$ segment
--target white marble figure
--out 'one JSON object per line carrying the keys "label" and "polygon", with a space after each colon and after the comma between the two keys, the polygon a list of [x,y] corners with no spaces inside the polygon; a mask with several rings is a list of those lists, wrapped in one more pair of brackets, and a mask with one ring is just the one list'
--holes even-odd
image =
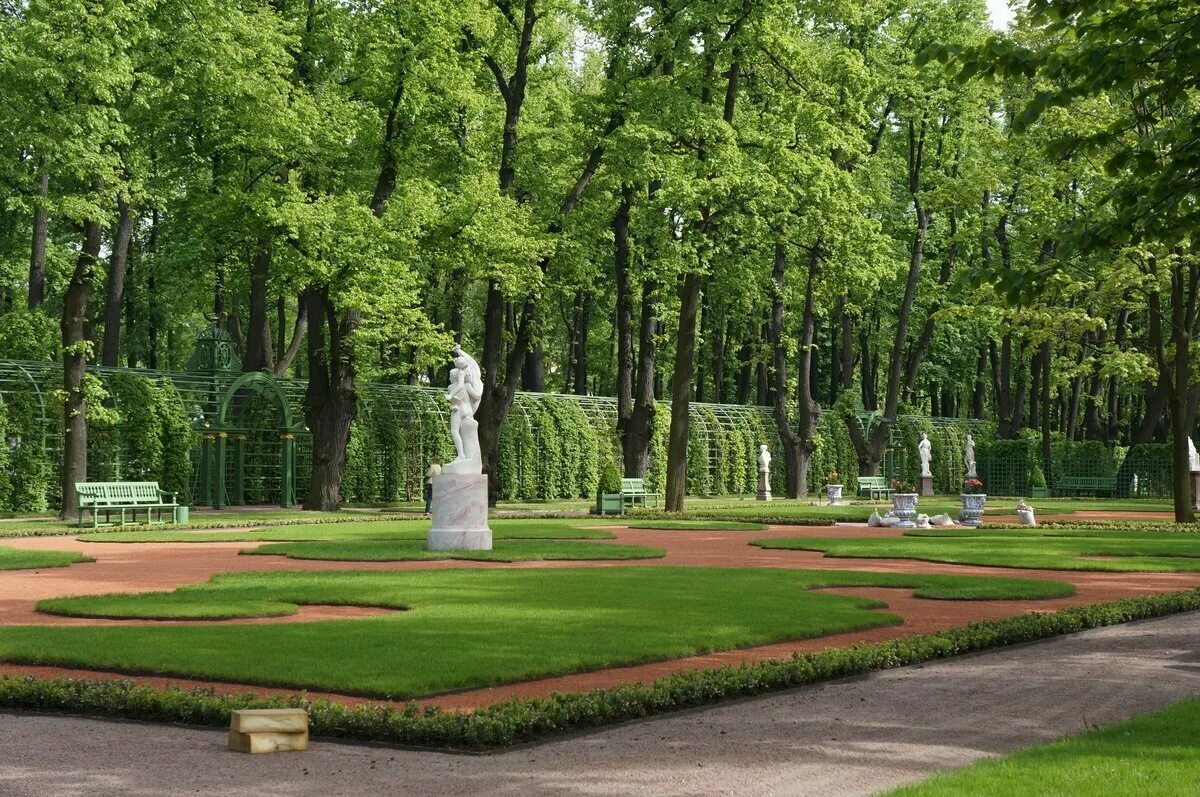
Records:
{"label": "white marble figure", "polygon": [[1131,492],[1134,497],[1138,497],[1138,477],[1136,473],[1133,473],[1131,481]]}
{"label": "white marble figure", "polygon": [[451,407],[450,428],[457,454],[454,460],[443,467],[443,474],[480,474],[482,470],[481,452],[478,437],[478,424],[473,417],[479,406],[483,390],[481,371],[477,362],[456,346],[454,350],[454,367],[451,371],[449,388],[446,395]]}
{"label": "white marble figure", "polygon": [[922,433],[922,439],[918,446],[918,450],[921,466],[921,477],[931,477],[932,475],[930,468],[931,458],[931,444],[926,433]]}
{"label": "white marble figure", "polygon": [[766,444],[761,444],[758,460],[759,473],[769,473],[770,465],[772,458]]}
{"label": "white marble figure", "polygon": [[966,476],[969,478],[977,478],[976,468],[975,449],[975,444],[972,437],[969,433],[966,437],[964,458],[967,470]]}
{"label": "white marble figure", "polygon": [[1037,526],[1036,519],[1034,515],[1034,508],[1026,503],[1024,499],[1020,499],[1017,508],[1018,525]]}
{"label": "white marble figure", "polygon": [[1189,456],[1189,470],[1194,473],[1200,471],[1200,454],[1198,454],[1196,447],[1191,437],[1188,438]]}

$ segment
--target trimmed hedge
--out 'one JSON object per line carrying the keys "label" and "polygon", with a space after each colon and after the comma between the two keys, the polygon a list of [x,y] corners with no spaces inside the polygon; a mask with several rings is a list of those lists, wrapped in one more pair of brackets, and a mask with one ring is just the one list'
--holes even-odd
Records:
{"label": "trimmed hedge", "polygon": [[791,659],[676,673],[648,685],[631,684],[579,693],[557,693],[546,699],[515,699],[469,712],[453,712],[411,703],[401,708],[388,704],[349,706],[324,699],[310,701],[303,695],[261,698],[252,693],[221,696],[210,690],[153,689],[128,680],[105,681],[19,676],[0,677],[0,706],[10,709],[45,711],[224,727],[232,709],[295,706],[309,711],[311,734],[318,736],[454,749],[484,750],[651,716],[658,714],[924,662],[1101,627],[1181,612],[1200,610],[1200,590],[1133,598],[1107,603],[976,623],[965,627],[885,642],[794,655]]}

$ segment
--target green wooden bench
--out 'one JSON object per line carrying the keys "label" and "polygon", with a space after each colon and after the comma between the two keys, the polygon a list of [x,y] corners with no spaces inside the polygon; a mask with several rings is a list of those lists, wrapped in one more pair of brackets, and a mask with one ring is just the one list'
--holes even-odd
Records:
{"label": "green wooden bench", "polygon": [[659,493],[646,492],[644,479],[634,478],[622,478],[620,493],[623,507],[628,506],[637,506],[648,507],[648,499],[653,499],[653,507],[658,508],[661,497]]}
{"label": "green wooden bench", "polygon": [[1104,493],[1112,497],[1115,493],[1115,478],[1111,477],[1065,476],[1060,478],[1054,486],[1054,491],[1061,495],[1073,495],[1086,494],[1099,496]]}
{"label": "green wooden bench", "polygon": [[[93,482],[75,484],[79,508],[79,525],[84,526],[84,512],[91,512],[93,529],[101,526],[117,525],[113,520],[114,515],[119,515],[119,525],[123,526],[138,523],[138,514],[145,511],[146,523],[152,525],[165,523],[163,516],[169,511],[171,521],[175,520],[181,507],[176,500],[176,493],[161,490],[157,482]],[[100,519],[102,513],[104,517],[103,523]]]}
{"label": "green wooden bench", "polygon": [[881,476],[859,476],[857,479],[857,492],[859,496],[867,495],[871,501],[879,498],[890,498],[893,491],[889,486],[885,477]]}

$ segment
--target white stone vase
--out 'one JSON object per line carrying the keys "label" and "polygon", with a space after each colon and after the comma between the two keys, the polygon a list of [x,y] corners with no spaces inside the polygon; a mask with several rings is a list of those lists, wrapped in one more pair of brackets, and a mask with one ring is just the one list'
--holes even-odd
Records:
{"label": "white stone vase", "polygon": [[894,526],[898,528],[916,528],[915,518],[917,514],[916,508],[918,501],[918,493],[892,493],[893,514],[900,520]]}
{"label": "white stone vase", "polygon": [[842,495],[843,485],[839,484],[827,484],[826,487],[827,492],[828,504],[830,506],[836,505],[842,501]]}
{"label": "white stone vase", "polygon": [[959,521],[963,525],[974,527],[981,525],[981,519],[985,511],[987,495],[982,493],[976,494],[960,494],[962,505]]}

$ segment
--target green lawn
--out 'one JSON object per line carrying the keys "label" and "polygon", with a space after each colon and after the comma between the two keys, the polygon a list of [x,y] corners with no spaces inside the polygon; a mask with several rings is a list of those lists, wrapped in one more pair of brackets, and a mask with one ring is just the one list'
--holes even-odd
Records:
{"label": "green lawn", "polygon": [[1128,572],[1200,572],[1200,535],[1193,533],[1098,531],[1072,534],[1067,530],[948,531],[918,531],[902,537],[833,538],[804,537],[758,540],[750,543],[765,548],[822,551],[829,557],[862,558],[896,558],[960,564],[1065,570]]}
{"label": "green lawn", "polygon": [[280,624],[131,627],[11,627],[0,636],[0,660],[158,673],[274,685],[329,689],[401,697],[666,658],[886,625],[897,621],[879,602],[810,590],[824,586],[888,586],[910,589],[924,597],[984,599],[1050,597],[1073,594],[1072,586],[1056,581],[827,571],[653,567],[609,567],[576,569],[275,572],[220,575],[205,583],[163,593],[65,598],[40,602],[40,610],[84,616],[167,618],[212,618],[288,614],[299,604],[366,605],[408,610],[357,620]]}
{"label": "green lawn", "polygon": [[1161,711],[1102,727],[1059,742],[1030,748],[1005,758],[981,761],[959,772],[936,776],[928,781],[891,792],[894,797],[959,797],[963,795],[1028,795],[1032,797],[1135,795],[1171,797],[1200,794],[1200,699],[1181,702]]}
{"label": "green lawn", "polygon": [[74,552],[64,551],[31,550],[19,549],[0,545],[0,570],[31,569],[54,567],[63,567],[78,563],[95,561],[90,558]]}
{"label": "green lawn", "polygon": [[[281,526],[258,530],[224,531],[153,530],[103,532],[79,535],[79,539],[91,542],[223,542],[264,541],[277,542],[368,539],[379,540],[424,540],[430,525],[428,518],[411,520],[371,521]],[[496,539],[611,539],[614,535],[609,531],[598,528],[588,528],[589,524],[612,523],[612,519],[604,521],[580,518],[576,519],[490,519],[489,524]]]}
{"label": "green lawn", "polygon": [[524,540],[498,540],[491,551],[427,551],[423,540],[384,540],[364,539],[271,543],[241,553],[260,555],[282,555],[294,559],[349,561],[465,560],[502,562],[564,560],[606,560],[662,558],[666,550],[652,547],[591,542]]}

